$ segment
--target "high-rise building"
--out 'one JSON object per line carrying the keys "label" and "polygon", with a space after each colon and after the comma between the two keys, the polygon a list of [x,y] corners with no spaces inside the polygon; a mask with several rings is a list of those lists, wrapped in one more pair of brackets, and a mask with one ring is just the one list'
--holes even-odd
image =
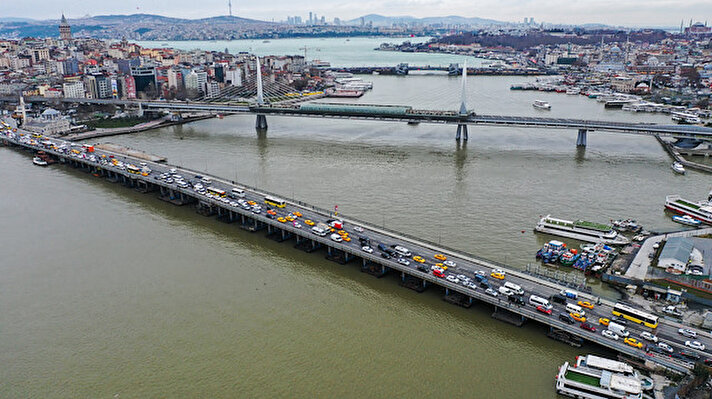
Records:
{"label": "high-rise building", "polygon": [[63,83],[63,87],[64,97],[69,98],[84,98],[85,94],[84,85],[82,81],[77,80]]}
{"label": "high-rise building", "polygon": [[32,52],[32,63],[35,64],[39,63],[41,61],[50,59],[49,50],[45,48],[41,48],[37,49],[33,49]]}
{"label": "high-rise building", "polygon": [[70,41],[72,40],[71,29],[71,28],[66,19],[64,15],[65,14],[62,14],[61,21],[59,26],[60,38],[61,40]]}
{"label": "high-rise building", "polygon": [[156,68],[153,66],[131,66],[131,75],[135,81],[135,86],[136,92],[144,92],[151,86],[155,91],[158,87],[157,85],[156,72]]}
{"label": "high-rise building", "polygon": [[309,17],[308,24],[311,25],[313,24],[313,16],[312,12],[309,12]]}
{"label": "high-rise building", "polygon": [[123,75],[120,80],[121,82],[122,98],[127,99],[136,99],[135,79],[130,75]]}

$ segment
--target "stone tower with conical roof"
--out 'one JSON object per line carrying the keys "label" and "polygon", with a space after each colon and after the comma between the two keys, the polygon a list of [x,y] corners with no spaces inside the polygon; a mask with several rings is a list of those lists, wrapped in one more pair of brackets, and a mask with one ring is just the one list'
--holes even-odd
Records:
{"label": "stone tower with conical roof", "polygon": [[63,13],[62,16],[61,21],[59,26],[60,38],[62,40],[68,41],[72,40],[71,29],[71,28],[66,19]]}

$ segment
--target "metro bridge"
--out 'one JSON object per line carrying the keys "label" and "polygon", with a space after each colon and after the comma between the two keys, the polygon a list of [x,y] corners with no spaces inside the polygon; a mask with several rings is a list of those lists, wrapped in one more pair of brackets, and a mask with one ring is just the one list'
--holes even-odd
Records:
{"label": "metro bridge", "polygon": [[[595,120],[499,115],[480,115],[466,107],[466,81],[467,67],[462,68],[462,86],[459,110],[421,110],[405,105],[384,105],[353,103],[306,102],[303,98],[291,98],[286,96],[291,88],[278,87],[273,83],[265,90],[258,58],[256,64],[256,76],[252,84],[254,90],[241,88],[228,88],[215,97],[203,97],[195,101],[161,101],[102,99],[26,97],[27,102],[47,102],[58,101],[68,103],[109,104],[131,106],[138,106],[141,110],[164,111],[178,113],[199,111],[220,114],[256,114],[256,129],[267,130],[267,115],[384,121],[392,122],[448,124],[457,125],[455,140],[468,140],[468,126],[477,125],[512,127],[570,129],[578,132],[576,146],[587,146],[587,132],[594,131],[712,141],[712,128],[690,125],[667,125],[648,123],[633,123]],[[16,101],[17,97],[3,97],[1,101]]]}

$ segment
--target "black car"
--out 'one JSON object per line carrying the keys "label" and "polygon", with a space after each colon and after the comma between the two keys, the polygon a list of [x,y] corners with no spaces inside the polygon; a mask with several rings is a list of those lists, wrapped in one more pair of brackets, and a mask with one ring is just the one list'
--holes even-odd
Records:
{"label": "black car", "polygon": [[563,296],[559,294],[556,294],[552,296],[551,295],[550,299],[552,302],[561,304],[566,305],[567,303],[566,297]]}
{"label": "black car", "polygon": [[382,251],[381,256],[386,259],[390,259],[391,257],[391,255],[387,254],[389,253],[383,252]]}
{"label": "black car", "polygon": [[485,279],[480,282],[480,286],[485,289],[491,288],[489,282]]}
{"label": "black car", "polygon": [[418,263],[417,268],[419,271],[423,272],[428,273],[430,270],[428,266],[424,264]]}
{"label": "black car", "polygon": [[620,317],[612,317],[610,320],[610,321],[620,325],[626,326],[627,325],[627,321],[624,318]]}
{"label": "black car", "polygon": [[560,313],[559,316],[559,320],[563,321],[569,324],[575,324],[576,322],[571,316],[565,313]]}
{"label": "black car", "polygon": [[680,351],[680,353],[679,353],[682,357],[687,359],[696,361],[700,359],[700,356],[697,354],[693,352],[685,351]]}
{"label": "black car", "polygon": [[525,305],[525,303],[524,298],[520,295],[512,295],[508,297],[509,302],[516,303],[514,304],[521,305]]}

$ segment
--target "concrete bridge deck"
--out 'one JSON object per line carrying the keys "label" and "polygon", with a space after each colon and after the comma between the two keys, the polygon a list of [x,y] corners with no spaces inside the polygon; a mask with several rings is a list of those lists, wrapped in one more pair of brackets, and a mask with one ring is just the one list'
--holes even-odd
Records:
{"label": "concrete bridge deck", "polygon": [[[43,150],[65,163],[138,189],[145,192],[158,192],[161,198],[176,204],[196,204],[198,211],[206,215],[217,214],[221,220],[237,223],[251,231],[263,230],[280,241],[293,240],[300,246],[310,251],[321,248],[327,251],[327,258],[343,262],[358,261],[363,269],[375,274],[396,273],[413,288],[420,290],[430,287],[441,287],[449,298],[454,294],[468,304],[477,301],[494,306],[496,313],[508,315],[520,321],[531,320],[544,324],[573,338],[594,342],[636,359],[649,361],[682,372],[688,372],[692,365],[689,361],[631,347],[621,341],[614,341],[601,336],[602,326],[596,325],[599,317],[611,318],[612,303],[582,292],[580,298],[598,305],[587,311],[589,320],[599,329],[595,333],[579,328],[579,323],[570,325],[558,320],[558,314],[566,311],[563,305],[554,303],[553,315],[543,314],[530,305],[515,305],[502,295],[495,297],[486,293],[482,286],[471,287],[434,276],[428,269],[437,261],[434,254],[443,254],[457,265],[445,271],[447,276],[464,275],[472,279],[478,271],[485,274],[495,291],[506,281],[520,285],[525,291],[525,298],[532,294],[547,298],[568,287],[519,272],[500,263],[350,218],[340,217],[345,223],[344,229],[354,238],[349,242],[337,242],[314,234],[304,221],[324,222],[331,217],[330,212],[299,201],[286,201],[285,208],[274,208],[279,217],[299,210],[303,216],[298,219],[302,226],[298,227],[243,208],[230,200],[202,195],[192,187],[203,173],[171,165],[147,162],[152,171],[148,176],[130,173],[126,170],[103,162],[110,157],[138,165],[143,160],[100,149],[92,154],[59,149],[63,146],[69,149],[82,149],[77,145],[63,140],[42,138],[30,142],[30,133],[3,129],[0,133],[0,140],[6,144],[22,147],[32,151]],[[389,246],[397,244],[406,247],[415,255],[423,257],[427,266],[422,272],[411,256],[408,264],[399,263],[395,258],[385,259],[377,248],[379,243]],[[661,318],[660,325],[654,333],[662,340],[672,345],[677,353],[681,351],[696,352],[684,346],[685,338],[677,334],[678,324]],[[212,176],[211,186],[230,192],[233,187],[245,189],[245,199],[264,205],[265,196],[274,194]],[[182,188],[158,178],[160,174],[168,172],[172,167],[190,183],[190,187]],[[711,359],[712,336],[705,332],[698,332],[698,340],[706,344],[707,351],[696,351],[704,359]],[[357,236],[368,236],[372,243],[373,253],[363,252]],[[506,280],[490,278],[490,270],[498,267],[506,272]],[[642,331],[651,331],[645,327],[629,323],[632,335],[638,337]],[[53,145],[41,145],[44,140],[52,141]]]}

